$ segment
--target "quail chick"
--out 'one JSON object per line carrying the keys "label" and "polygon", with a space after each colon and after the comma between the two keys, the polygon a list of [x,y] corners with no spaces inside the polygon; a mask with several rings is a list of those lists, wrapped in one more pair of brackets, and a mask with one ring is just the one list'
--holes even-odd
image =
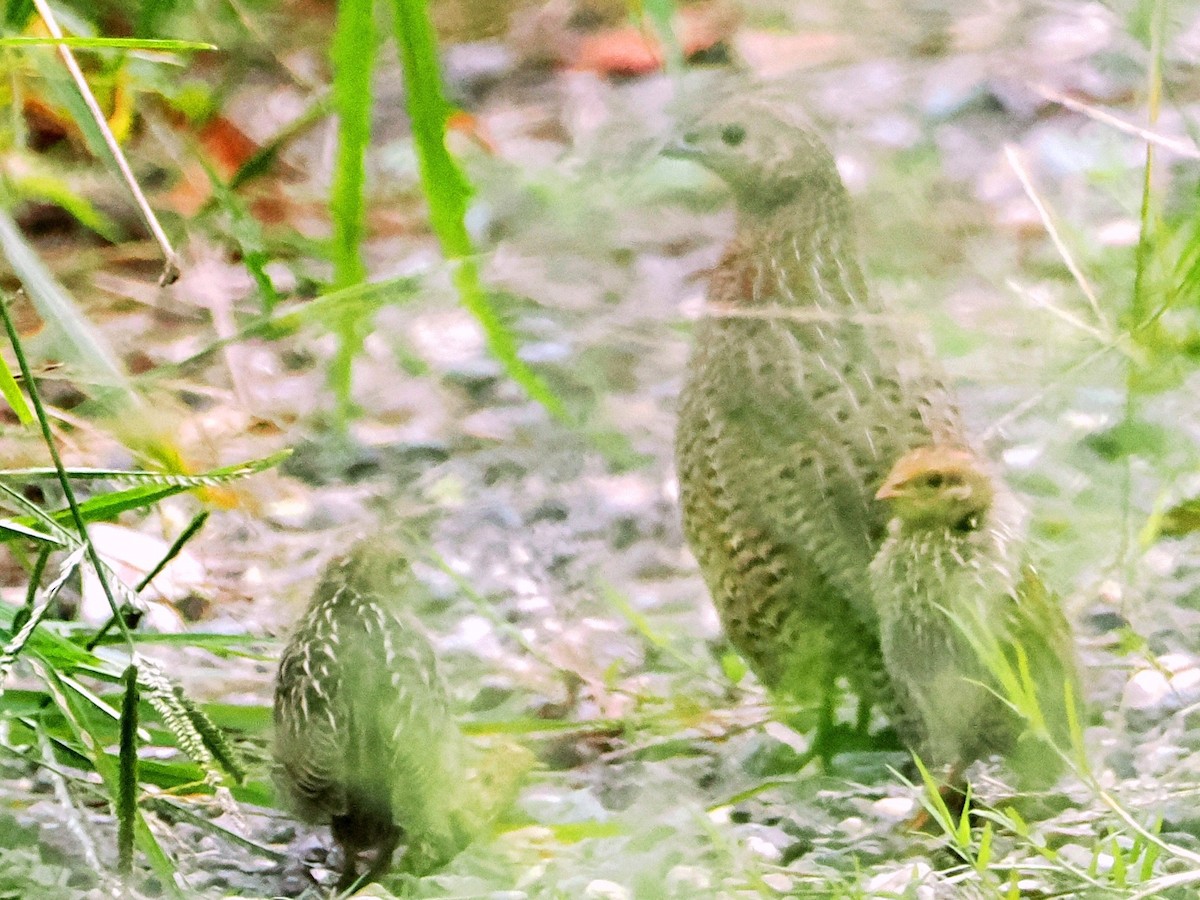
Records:
{"label": "quail chick", "polygon": [[735,236],[709,278],[707,315],[698,323],[679,408],[676,450],[684,529],[731,641],[768,689],[817,711],[815,747],[820,754],[840,701],[839,680],[858,698],[860,726],[873,703],[882,703],[905,740],[914,736],[907,705],[898,701],[883,664],[869,568],[885,537],[886,513],[872,498],[894,461],[906,451],[958,431],[957,416],[938,371],[904,329],[868,292],[858,264],[849,200],[831,153],[810,127],[783,104],[769,98],[735,96],[720,102],[691,126],[666,154],[698,161],[729,183],[738,212]]}
{"label": "quail chick", "polygon": [[376,851],[364,880],[377,880],[387,869],[398,843],[405,841],[404,869],[418,873],[443,865],[482,832],[512,799],[531,758],[522,748],[510,746],[489,754],[467,741],[452,716],[447,692],[431,642],[409,607],[418,588],[404,557],[386,541],[368,539],[328,566],[281,659],[275,691],[275,777],[283,795],[298,817],[310,823],[330,824],[333,838],[344,850],[345,864],[338,886],[343,891],[358,880],[357,856],[364,850]]}
{"label": "quail chick", "polygon": [[[889,535],[870,568],[879,610],[883,657],[888,671],[918,713],[919,752],[951,773],[952,783],[973,760],[1004,753],[1021,787],[1045,788],[1060,774],[1063,760],[1055,748],[1070,747],[1070,716],[1079,722],[1079,672],[1070,628],[1060,606],[1025,559],[1022,505],[971,450],[951,444],[916,448],[898,460],[875,495],[890,508]],[[1045,725],[1044,733],[1010,705],[1013,700]]]}

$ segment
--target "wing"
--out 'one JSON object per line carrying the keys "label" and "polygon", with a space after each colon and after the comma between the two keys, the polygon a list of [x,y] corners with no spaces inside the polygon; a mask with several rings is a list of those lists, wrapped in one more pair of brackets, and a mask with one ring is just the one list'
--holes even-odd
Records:
{"label": "wing", "polygon": [[[361,737],[363,788],[389,792],[395,822],[405,830],[415,849],[413,856],[427,856],[431,862],[445,861],[463,845],[454,825],[466,772],[465,741],[453,717],[448,693],[430,640],[417,620],[405,609],[375,603],[362,614],[373,617],[368,630],[379,639],[371,643],[374,658],[354,667],[356,718],[373,731]],[[376,778],[372,773],[386,763],[386,779]],[[381,752],[387,757],[384,764],[376,760]]]}
{"label": "wing", "polygon": [[344,715],[340,664],[336,656],[338,645],[332,638],[331,619],[325,615],[305,617],[281,659],[275,694],[275,735],[274,750],[277,782],[292,808],[305,821],[323,823],[347,811]]}

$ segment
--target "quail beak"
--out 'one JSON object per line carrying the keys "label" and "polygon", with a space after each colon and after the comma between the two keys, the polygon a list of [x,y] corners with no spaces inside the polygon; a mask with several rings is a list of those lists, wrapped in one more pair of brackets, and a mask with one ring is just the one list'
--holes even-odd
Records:
{"label": "quail beak", "polygon": [[678,135],[670,139],[661,151],[661,155],[674,159],[685,159],[694,160],[700,157],[701,153],[696,144],[696,136],[690,133]]}
{"label": "quail beak", "polygon": [[889,480],[881,486],[875,495],[875,500],[892,500],[904,495],[905,489],[903,482],[893,481]]}

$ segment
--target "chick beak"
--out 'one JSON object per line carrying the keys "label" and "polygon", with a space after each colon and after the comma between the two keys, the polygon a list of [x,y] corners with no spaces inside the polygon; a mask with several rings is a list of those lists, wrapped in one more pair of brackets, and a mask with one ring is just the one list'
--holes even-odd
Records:
{"label": "chick beak", "polygon": [[891,500],[899,497],[903,495],[905,491],[903,482],[889,480],[883,484],[875,494],[875,500]]}

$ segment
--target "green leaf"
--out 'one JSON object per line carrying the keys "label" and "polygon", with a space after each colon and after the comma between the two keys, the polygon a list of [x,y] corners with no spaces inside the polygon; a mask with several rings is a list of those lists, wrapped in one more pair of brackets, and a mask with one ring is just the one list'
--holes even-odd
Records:
{"label": "green leaf", "polygon": [[1127,888],[1127,861],[1123,849],[1115,836],[1110,839],[1110,852],[1113,862],[1111,873],[1112,878],[1118,888]]}
{"label": "green leaf", "polygon": [[749,671],[745,661],[739,654],[731,651],[721,655],[719,662],[724,675],[735,685],[739,684],[747,675]]}
{"label": "green leaf", "polygon": [[423,191],[428,202],[431,225],[446,258],[457,263],[451,277],[464,306],[482,326],[491,355],[501,364],[508,376],[560,421],[570,421],[564,403],[519,356],[516,338],[502,320],[482,286],[473,244],[464,221],[473,189],[444,145],[446,126],[452,111],[444,96],[441,83],[436,37],[425,0],[393,0],[396,41],[400,47],[405,77],[407,108],[410,116]]}
{"label": "green leaf", "polygon": [[993,823],[985,820],[981,833],[978,851],[976,857],[975,863],[977,870],[981,872],[985,871],[991,860],[992,852],[993,830]]}
{"label": "green leaf", "polygon": [[[332,48],[333,78],[333,102],[338,118],[338,141],[330,203],[333,231],[334,287],[345,288],[366,281],[366,268],[361,249],[365,220],[365,156],[370,139],[371,79],[376,53],[376,41],[372,0],[339,0]],[[345,423],[351,416],[352,363],[362,348],[369,321],[361,312],[346,312],[336,320],[335,329],[340,342],[330,367],[330,379],[336,395],[339,422]]]}
{"label": "green leaf", "polygon": [[629,5],[635,13],[642,12],[650,22],[665,51],[666,67],[669,72],[678,73],[684,68],[685,59],[683,49],[675,32],[674,25],[676,6],[674,0],[628,0]]}
{"label": "green leaf", "polygon": [[[110,799],[115,800],[119,793],[118,765],[111,756],[102,749],[102,740],[92,728],[86,707],[81,705],[79,696],[61,680],[57,672],[47,664],[37,664],[37,668],[56,705],[66,718],[76,740],[95,770],[100,776]],[[171,896],[181,896],[175,882],[177,871],[175,865],[162,848],[147,825],[141,811],[135,809],[133,816],[133,829],[136,846],[144,853],[152,869]]]}
{"label": "green leaf", "polygon": [[34,528],[24,525],[12,520],[0,520],[0,543],[16,540],[33,540],[43,544],[49,544],[53,546],[62,546],[64,542],[56,536],[44,533]]}
{"label": "green leaf", "polygon": [[[196,475],[187,475],[151,472],[90,469],[66,469],[68,477],[79,480],[104,480],[140,482],[134,487],[93,497],[77,506],[84,522],[111,520],[124,511],[149,507],[163,499],[189,490],[219,485],[258,473],[279,464],[291,454],[289,450],[268,457],[220,468]],[[54,540],[53,536],[38,534],[33,526],[44,521],[39,515],[21,517],[14,520],[0,521],[0,541],[33,536],[41,541]],[[24,479],[55,476],[55,470],[48,468],[0,471],[0,479]],[[60,523],[70,523],[73,517],[69,508],[53,512],[53,519]]]}
{"label": "green leaf", "polygon": [[125,689],[123,694],[120,728],[118,779],[118,798],[115,804],[118,822],[118,871],[126,876],[132,871],[135,821],[137,809],[138,777],[138,709],[139,697],[136,666],[130,665],[124,673]]}
{"label": "green leaf", "polygon": [[[78,505],[79,511],[84,522],[103,521],[110,521],[123,512],[135,509],[147,508],[168,497],[189,490],[182,486],[143,486],[94,497]],[[54,513],[55,519],[64,524],[73,521],[70,509],[62,509]]]}
{"label": "green leaf", "polygon": [[92,202],[75,191],[62,179],[51,175],[37,174],[12,179],[11,184],[14,194],[23,199],[39,199],[56,205],[73,217],[81,224],[112,243],[118,243],[124,236],[119,225],[108,216],[96,208]]}
{"label": "green leaf", "polygon": [[0,392],[13,410],[23,426],[30,426],[35,422],[34,417],[6,361],[0,356]]}
{"label": "green leaf", "polygon": [[[286,449],[269,456],[217,468],[204,473],[192,474],[138,470],[105,469],[89,467],[64,468],[64,473],[72,480],[99,480],[191,488],[216,486],[261,472],[278,465],[291,455],[291,449]],[[0,479],[13,480],[26,480],[43,477],[54,478],[57,470],[51,467],[29,467],[25,468],[0,470]]]}
{"label": "green leaf", "polygon": [[1175,538],[1182,537],[1200,530],[1200,498],[1190,498],[1166,510],[1158,520],[1157,536]]}
{"label": "green leaf", "polygon": [[34,11],[32,0],[8,0],[5,4],[4,23],[8,30],[20,32],[25,29]]}
{"label": "green leaf", "polygon": [[134,393],[118,360],[105,338],[82,314],[72,298],[53,276],[32,247],[26,242],[17,225],[6,210],[0,209],[0,252],[8,261],[46,326],[45,331],[50,343],[44,350],[70,363],[80,376],[90,382],[94,396],[108,414],[116,416],[145,409],[139,396]]}
{"label": "green leaf", "polygon": [[1110,462],[1136,455],[1151,458],[1159,458],[1165,453],[1167,442],[1167,432],[1158,425],[1135,419],[1126,419],[1112,428],[1090,435],[1083,442],[1101,457]]}

